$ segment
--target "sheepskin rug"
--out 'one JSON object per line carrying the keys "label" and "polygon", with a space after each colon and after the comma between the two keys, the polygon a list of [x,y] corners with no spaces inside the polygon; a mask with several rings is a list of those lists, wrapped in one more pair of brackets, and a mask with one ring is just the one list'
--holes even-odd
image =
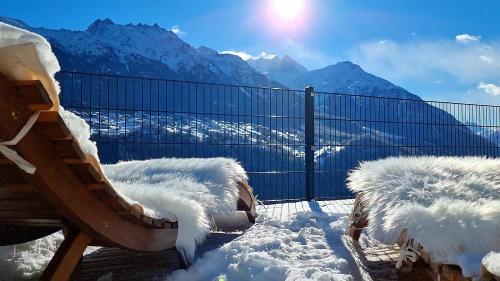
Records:
{"label": "sheepskin rug", "polygon": [[[481,258],[491,251],[500,251],[500,159],[491,159],[476,157],[400,157],[361,163],[359,167],[351,172],[348,177],[348,188],[355,192],[363,191],[363,199],[369,213],[369,221],[368,232],[370,236],[385,243],[394,243],[403,229],[407,229],[409,235],[413,237],[429,251],[434,261],[463,265],[467,272],[472,264],[480,264]],[[478,272],[468,272],[472,276]]]}
{"label": "sheepskin rug", "polygon": [[164,158],[150,160],[121,162],[111,165],[102,165],[104,173],[116,189],[130,202],[136,202],[144,206],[147,214],[154,217],[171,219],[179,221],[179,230],[176,245],[186,258],[190,259],[194,256],[196,245],[202,242],[210,230],[212,218],[217,217],[231,216],[236,210],[239,195],[238,182],[248,180],[245,170],[236,160],[225,158],[212,158],[208,159],[194,158]]}

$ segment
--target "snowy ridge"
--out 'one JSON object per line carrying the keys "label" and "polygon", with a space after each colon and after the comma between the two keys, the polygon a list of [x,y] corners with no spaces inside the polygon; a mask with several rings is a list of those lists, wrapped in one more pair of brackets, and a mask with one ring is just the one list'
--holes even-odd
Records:
{"label": "snowy ridge", "polygon": [[266,76],[259,73],[237,56],[229,55],[220,55],[215,51],[203,46],[197,49],[185,42],[172,32],[157,25],[135,24],[119,25],[108,19],[94,21],[85,31],[75,31],[64,29],[56,30],[52,29],[31,27],[19,20],[0,17],[0,21],[7,22],[35,32],[47,38],[52,45],[63,69],[99,73],[124,74],[139,76],[207,82],[224,83],[233,85],[280,86],[280,84],[269,80]]}
{"label": "snowy ridge", "polygon": [[248,60],[247,62],[258,71],[264,74],[271,79],[279,82],[290,87],[295,86],[294,81],[297,77],[306,73],[307,69],[303,66],[298,63],[286,54],[282,59],[276,56],[270,59],[263,58],[255,59]]}
{"label": "snowy ridge", "polygon": [[363,198],[369,211],[369,221],[368,232],[374,238],[386,243],[393,243],[404,229],[428,250],[435,261],[460,265],[467,276],[478,276],[482,257],[490,251],[500,251],[500,187],[500,176],[498,172],[500,160],[475,157],[430,157],[408,158],[401,157],[361,163],[359,167],[350,173],[347,186],[354,192],[363,192]]}

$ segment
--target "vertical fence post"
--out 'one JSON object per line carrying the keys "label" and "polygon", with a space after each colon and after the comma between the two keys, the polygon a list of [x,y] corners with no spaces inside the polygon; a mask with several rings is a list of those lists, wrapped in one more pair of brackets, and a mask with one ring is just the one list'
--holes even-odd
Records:
{"label": "vertical fence post", "polygon": [[305,187],[306,197],[308,201],[315,199],[314,184],[314,88],[310,86],[305,88]]}

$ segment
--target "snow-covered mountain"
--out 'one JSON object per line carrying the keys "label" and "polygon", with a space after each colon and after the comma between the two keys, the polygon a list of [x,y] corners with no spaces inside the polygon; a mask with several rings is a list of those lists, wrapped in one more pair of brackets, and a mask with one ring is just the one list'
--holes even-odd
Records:
{"label": "snow-covered mountain", "polygon": [[174,33],[157,25],[133,24],[122,25],[113,23],[110,19],[97,20],[84,31],[75,31],[64,29],[58,30],[32,27],[19,20],[0,17],[1,21],[30,30],[43,36],[49,40],[62,68],[67,71],[78,71],[117,74],[215,83],[222,83],[234,85],[246,85],[272,87],[281,87],[282,85],[271,80],[251,67],[239,57],[227,54],[223,55],[206,47],[195,48],[182,40]]}
{"label": "snow-covered mountain", "polygon": [[302,88],[308,85],[314,86],[316,91],[342,93],[386,97],[393,97],[409,99],[421,99],[416,95],[412,94],[406,90],[384,79],[364,71],[360,66],[348,61],[346,61],[315,70],[309,71],[295,77],[290,87]]}
{"label": "snow-covered mountain", "polygon": [[420,99],[419,97],[392,83],[384,79],[364,71],[360,66],[348,61],[342,62],[319,69],[309,71],[286,54],[282,59],[276,56],[273,58],[261,58],[253,60],[249,60],[248,63],[260,72],[266,75],[271,79],[279,82],[293,89],[302,89],[307,86],[314,86],[316,91],[366,95],[370,96],[393,97],[412,99]]}
{"label": "snow-covered mountain", "polygon": [[[140,77],[151,77],[226,84],[301,89],[310,85],[315,87],[316,143],[315,157],[318,169],[333,175],[318,178],[318,195],[327,198],[335,195],[350,196],[345,188],[346,172],[364,160],[371,160],[396,155],[481,155],[492,152],[483,149],[494,147],[500,142],[488,133],[465,126],[447,112],[421,100],[418,96],[381,78],[366,72],[359,66],[350,62],[342,62],[320,69],[310,71],[289,57],[245,61],[234,55],[220,53],[205,46],[195,48],[183,41],[172,32],[155,25],[118,25],[108,19],[95,21],[84,31],[57,30],[30,27],[18,20],[0,18],[0,20],[31,30],[44,36],[50,41],[63,69],[96,73],[123,74]],[[280,199],[284,195],[268,188],[274,186],[293,186],[300,195],[303,178],[279,178],[259,173],[302,166],[304,162],[304,128],[303,124],[304,94],[300,92],[225,86],[194,87],[188,82],[175,85],[144,79],[148,86],[136,85],[133,78],[116,79],[117,86],[109,87],[109,80],[69,75],[60,79],[63,94],[62,105],[87,119],[104,162],[114,162],[125,159],[143,159],[155,157],[202,157],[225,156],[238,158],[249,172],[255,172],[253,186],[262,199]],[[101,95],[101,87],[108,95]],[[111,108],[101,107],[102,102]],[[341,93],[341,95],[320,92]],[[236,150],[233,144],[240,144]]]}
{"label": "snow-covered mountain", "polygon": [[284,85],[288,87],[293,87],[297,85],[294,82],[297,77],[306,74],[308,70],[303,66],[298,63],[286,54],[281,60],[278,56],[276,56],[270,59],[263,58],[255,59],[248,60],[248,63],[258,71],[275,81],[278,81]]}

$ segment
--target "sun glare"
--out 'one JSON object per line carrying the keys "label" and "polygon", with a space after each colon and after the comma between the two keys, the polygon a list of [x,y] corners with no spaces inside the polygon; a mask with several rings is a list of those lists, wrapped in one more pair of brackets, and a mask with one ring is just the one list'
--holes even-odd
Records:
{"label": "sun glare", "polygon": [[297,18],[303,8],[304,0],[273,0],[272,4],[274,10],[279,17],[284,20],[292,20]]}
{"label": "sun glare", "polygon": [[314,1],[306,0],[256,0],[254,22],[257,26],[261,26],[264,32],[275,38],[285,39],[286,38],[298,38],[305,34],[309,34],[313,23],[313,16],[315,10],[312,4]]}

